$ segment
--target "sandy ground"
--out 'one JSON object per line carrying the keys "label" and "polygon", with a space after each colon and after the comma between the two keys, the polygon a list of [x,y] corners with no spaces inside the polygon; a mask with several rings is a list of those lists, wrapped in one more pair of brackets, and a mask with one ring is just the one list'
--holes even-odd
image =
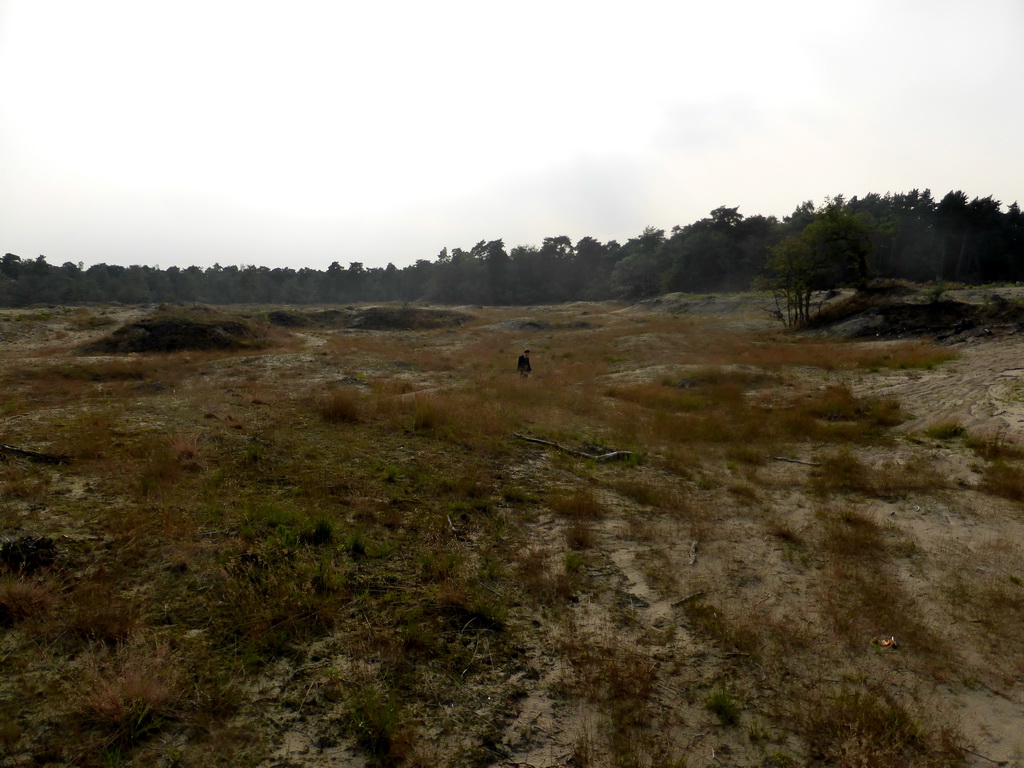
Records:
{"label": "sandy ground", "polygon": [[932,371],[923,371],[911,376],[900,374],[866,377],[856,384],[863,392],[898,399],[915,418],[900,427],[907,432],[920,431],[938,423],[956,421],[971,431],[1003,436],[1011,440],[1024,439],[1024,341],[1017,335],[998,339],[978,341],[956,347],[960,357]]}
{"label": "sandy ground", "polygon": [[[854,382],[854,392],[896,398],[914,418],[898,428],[909,434],[918,433],[936,424],[959,423],[971,433],[1015,443],[1024,442],[1024,338],[1018,335],[996,339],[975,341],[957,347],[960,357],[932,371],[860,379]],[[1005,688],[945,691],[965,733],[979,755],[969,755],[977,765],[993,765],[992,759],[1013,766],[1024,765],[1024,687],[1019,680]],[[937,553],[945,550],[951,540],[960,545],[948,549],[963,552],[986,552],[996,541],[1024,542],[1024,520],[1019,512],[1001,516],[981,498],[976,511],[965,504],[934,504],[931,514],[921,514],[919,504],[905,518],[914,535]],[[965,486],[975,485],[978,477],[970,457],[953,451],[936,453],[934,459],[948,477],[956,478]]]}
{"label": "sandy ground", "polygon": [[[658,667],[657,708],[666,714],[659,724],[687,757],[687,766],[773,766],[740,735],[715,727],[701,703],[686,692],[717,680],[725,662],[720,651],[705,646],[687,630],[682,603],[693,590],[714,583],[724,584],[722,600],[780,621],[805,622],[800,592],[806,586],[776,543],[771,542],[719,491],[698,492],[694,501],[714,508],[706,534],[670,522],[642,521],[641,508],[619,495],[605,499],[613,514],[599,524],[597,549],[608,554],[588,574],[608,587],[573,604],[568,617],[527,649],[523,674],[507,683],[526,690],[507,717],[502,746],[506,754],[492,763],[503,768],[553,768],[570,765],[581,741],[600,742],[600,712],[585,704],[568,705],[555,693],[561,680],[575,673],[554,647],[579,634],[636,652],[637,659]],[[843,374],[855,393],[897,399],[912,417],[898,429],[914,441],[873,457],[878,464],[925,459],[955,486],[948,492],[866,502],[865,513],[892,523],[914,538],[927,556],[955,568],[1023,568],[1024,516],[1019,505],[976,493],[980,477],[973,454],[959,446],[918,442],[927,427],[954,420],[973,433],[1024,442],[1024,336],[1012,335],[989,339],[972,339],[955,347],[960,357],[933,370]],[[958,646],[979,681],[952,680],[915,695],[933,698],[935,708],[959,725],[970,749],[965,755],[968,766],[1024,766],[1024,687],[1019,676],[977,673],[987,663],[983,654],[973,655],[971,634],[950,628],[949,640]],[[283,669],[254,690],[254,701],[278,746],[265,768],[365,765],[365,761],[346,746],[316,747],[316,727],[273,708],[289,684],[297,685],[294,670]],[[673,297],[615,311],[623,313],[673,311],[720,317],[727,327],[746,329],[769,326],[762,298]],[[0,323],[1,351],[11,355],[51,346],[69,348],[97,335],[96,329],[73,330],[63,321],[48,325],[11,322],[20,311],[5,311],[8,322]],[[777,463],[760,472],[769,487],[762,503],[798,529],[813,518],[813,503],[789,490],[790,482],[806,477],[806,466]],[[283,369],[315,379],[323,374],[313,353],[324,342],[321,334],[308,333],[299,350],[261,357],[254,365],[273,375]],[[511,471],[533,485],[561,480],[544,450]],[[543,513],[534,521],[530,537],[559,556],[563,523]],[[938,599],[920,573],[901,573],[907,590],[924,606]],[[626,607],[635,617],[634,631],[624,634],[614,617]],[[878,675],[895,680],[908,673],[895,664],[879,663]],[[146,311],[129,307],[111,314],[112,322],[123,322]],[[658,570],[671,573],[675,591],[650,581]],[[985,292],[964,293],[965,297],[981,298]]]}

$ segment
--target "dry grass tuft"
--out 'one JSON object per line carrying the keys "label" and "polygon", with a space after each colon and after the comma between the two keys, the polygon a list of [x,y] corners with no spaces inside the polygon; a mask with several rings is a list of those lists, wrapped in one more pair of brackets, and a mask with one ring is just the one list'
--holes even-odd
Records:
{"label": "dry grass tuft", "polygon": [[55,442],[55,451],[68,456],[77,461],[91,461],[102,460],[111,455],[124,432],[123,416],[119,419],[113,409],[100,408],[76,414],[60,425],[60,431]]}
{"label": "dry grass tuft", "polygon": [[925,434],[930,438],[937,440],[950,440],[962,437],[966,435],[967,431],[958,420],[945,420],[932,425],[925,430]]}
{"label": "dry grass tuft", "polygon": [[[155,436],[137,446],[136,453],[138,464],[138,492],[143,498],[153,497],[169,489],[180,480],[184,469],[183,462],[177,451],[179,444],[177,436],[168,441]],[[191,466],[192,459],[187,459]]]}
{"label": "dry grass tuft", "polygon": [[853,768],[863,766],[920,766],[926,768],[960,764],[964,758],[957,734],[949,729],[930,731],[923,726],[919,717],[911,711],[906,703],[880,688],[867,688],[845,691],[810,702],[804,702],[800,708],[799,722],[811,757],[825,763]]}
{"label": "dry grass tuft", "polygon": [[923,369],[930,370],[957,357],[957,353],[947,348],[940,348],[928,342],[916,341],[908,341],[889,345],[887,350],[875,355],[869,350],[862,351],[856,362],[856,367],[869,370],[890,369]]}
{"label": "dry grass tuft", "polygon": [[364,408],[363,398],[357,393],[349,389],[338,389],[331,392],[319,402],[319,413],[324,420],[333,423],[344,423],[353,424],[361,421]]}
{"label": "dry grass tuft", "polygon": [[839,507],[831,509],[819,509],[815,515],[822,524],[824,550],[828,558],[861,561],[876,561],[886,556],[886,544],[882,529],[874,519],[850,507]]}
{"label": "dry grass tuft", "polygon": [[51,485],[53,479],[51,475],[40,471],[36,468],[13,465],[0,465],[0,489],[8,498],[27,499],[42,497]]}
{"label": "dry grass tuft", "polygon": [[1020,464],[1009,462],[1003,459],[997,459],[986,466],[984,470],[981,488],[988,493],[1017,502],[1024,501],[1024,475]]}
{"label": "dry grass tuft", "polygon": [[707,328],[700,338],[702,354],[699,361],[725,364],[738,362],[767,369],[801,366],[810,366],[830,371],[839,371],[857,369],[929,369],[955,358],[957,353],[920,341],[893,342],[880,346],[873,346],[847,340],[800,339],[779,334],[774,336],[762,333],[730,333],[717,328]]}
{"label": "dry grass tuft", "polygon": [[609,484],[613,489],[627,498],[643,506],[656,507],[663,507],[671,501],[672,495],[662,482],[652,479],[622,478],[618,477],[612,479]]}
{"label": "dry grass tuft", "polygon": [[781,519],[777,517],[772,517],[766,521],[765,526],[769,535],[777,539],[787,545],[798,547],[805,545],[805,540],[802,531],[794,526],[789,521]]}
{"label": "dry grass tuft", "polygon": [[553,511],[573,521],[592,521],[599,520],[605,517],[607,513],[606,508],[589,489],[579,488],[571,491],[556,494],[548,499],[548,503]]}
{"label": "dry grass tuft", "polygon": [[727,460],[753,466],[761,466],[765,464],[767,454],[770,453],[769,446],[765,446],[748,443],[739,443],[725,447],[723,454]]}
{"label": "dry grass tuft", "polygon": [[453,416],[450,400],[434,394],[417,394],[412,400],[410,429],[415,432],[437,432],[452,422]]}
{"label": "dry grass tuft", "polygon": [[529,548],[517,554],[516,558],[519,581],[525,593],[535,601],[544,605],[564,603],[573,597],[576,585],[572,574],[563,568],[557,568],[552,565],[551,554],[537,548]]}
{"label": "dry grass tuft", "polygon": [[702,590],[681,606],[689,626],[694,631],[712,639],[721,644],[731,652],[756,661],[768,641],[764,634],[772,628],[772,623],[763,619],[754,620],[749,616],[737,615],[719,605],[714,604],[705,598],[704,594],[706,590]]}
{"label": "dry grass tuft", "polygon": [[63,618],[63,625],[67,631],[84,640],[113,645],[123,642],[133,636],[140,625],[141,611],[139,604],[117,594],[111,582],[97,580],[81,583],[68,597],[68,612]]}
{"label": "dry grass tuft", "polygon": [[811,472],[811,488],[819,493],[854,492],[871,493],[874,488],[872,471],[850,448],[844,448],[820,458],[820,467]]}
{"label": "dry grass tuft", "polygon": [[68,327],[77,330],[91,330],[113,324],[115,320],[109,316],[102,313],[96,313],[84,307],[78,307],[73,310],[68,320]]}
{"label": "dry grass tuft", "polygon": [[1019,459],[1024,458],[1024,446],[1019,441],[1009,438],[1002,430],[983,434],[972,434],[967,437],[966,445],[979,456],[988,460],[1005,459]]}
{"label": "dry grass tuft", "polygon": [[174,707],[182,692],[183,677],[167,645],[152,645],[137,643],[120,644],[115,648],[88,652],[78,661],[81,677],[77,684],[77,696],[86,718],[108,738],[129,746],[160,729],[174,714]]}
{"label": "dry grass tuft", "polygon": [[904,420],[898,402],[890,399],[857,398],[847,385],[834,385],[827,388],[802,404],[804,412],[826,422],[861,422],[868,428],[886,428],[896,426]]}
{"label": "dry grass tuft", "polygon": [[588,520],[575,520],[565,530],[565,536],[566,544],[570,549],[579,550],[593,549],[597,539],[596,533]]}
{"label": "dry grass tuft", "polygon": [[170,445],[170,452],[174,458],[185,471],[196,471],[203,468],[202,458],[201,439],[197,434],[179,434],[171,436]]}
{"label": "dry grass tuft", "polygon": [[599,632],[587,631],[576,625],[570,625],[560,639],[562,651],[571,662],[576,675],[564,682],[580,691],[588,700],[600,704],[610,716],[616,727],[623,730],[645,725],[650,717],[649,708],[652,703],[658,679],[658,668],[647,649],[633,638],[609,627]]}
{"label": "dry grass tuft", "polygon": [[428,583],[441,583],[449,581],[455,578],[461,568],[461,558],[458,552],[440,547],[434,550],[422,551],[419,556],[421,573],[424,581]]}
{"label": "dry grass tuft", "polygon": [[33,579],[11,576],[0,576],[0,626],[8,627],[28,621],[43,623],[51,616],[57,601],[53,592],[46,584]]}

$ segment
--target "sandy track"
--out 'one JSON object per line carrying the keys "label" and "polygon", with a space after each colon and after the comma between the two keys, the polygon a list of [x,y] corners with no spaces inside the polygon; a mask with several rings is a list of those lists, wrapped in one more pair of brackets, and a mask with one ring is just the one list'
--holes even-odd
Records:
{"label": "sandy track", "polygon": [[912,418],[901,427],[904,431],[919,431],[942,422],[958,422],[972,433],[1018,439],[1024,437],[1024,338],[1016,335],[999,339],[981,341],[962,346],[958,350],[960,357],[931,371],[917,372],[894,372],[890,374],[866,374],[852,384],[857,395],[869,394],[898,399]]}

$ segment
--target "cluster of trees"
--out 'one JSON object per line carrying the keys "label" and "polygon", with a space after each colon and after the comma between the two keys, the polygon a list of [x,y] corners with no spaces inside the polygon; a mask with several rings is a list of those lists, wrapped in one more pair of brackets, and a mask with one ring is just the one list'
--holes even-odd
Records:
{"label": "cluster of trees", "polygon": [[666,292],[721,292],[746,290],[756,283],[778,292],[797,321],[809,291],[881,277],[917,281],[984,282],[1024,280],[1024,215],[1015,202],[1006,209],[991,197],[969,199],[962,191],[951,191],[938,201],[927,191],[830,199],[818,207],[808,201],[780,221],[775,216],[743,216],[736,208],[720,207],[701,220],[666,231],[650,227],[623,244],[586,237],[574,242],[566,236],[546,237],[540,246],[522,245],[507,249],[503,240],[481,241],[469,249],[443,249],[433,261],[422,259],[406,267],[366,268],[358,261],[345,268],[335,261],[326,270],[232,266],[157,268],[100,264],[84,269],[81,264],[50,265],[43,256],[28,261],[9,253],[0,260],[0,306],[88,302],[327,303],[427,300],[442,303],[511,304],[553,303],[574,300],[637,299]]}

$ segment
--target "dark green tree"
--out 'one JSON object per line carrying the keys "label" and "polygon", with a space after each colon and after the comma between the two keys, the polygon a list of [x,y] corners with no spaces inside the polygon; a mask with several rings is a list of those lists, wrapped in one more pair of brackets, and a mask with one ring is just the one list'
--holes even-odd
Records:
{"label": "dark green tree", "polygon": [[757,284],[773,292],[776,298],[780,319],[790,326],[804,324],[810,319],[813,294],[817,291],[832,289],[846,284],[859,288],[865,287],[870,274],[868,263],[874,245],[871,230],[864,220],[850,213],[844,200],[839,197],[829,201],[801,231],[786,238],[770,250],[765,272]]}
{"label": "dark green tree", "polygon": [[616,265],[612,275],[612,286],[614,291],[624,299],[637,299],[655,295],[660,288],[661,276],[666,268],[665,235],[664,230],[647,227],[639,237],[630,239],[622,248],[623,255]]}

